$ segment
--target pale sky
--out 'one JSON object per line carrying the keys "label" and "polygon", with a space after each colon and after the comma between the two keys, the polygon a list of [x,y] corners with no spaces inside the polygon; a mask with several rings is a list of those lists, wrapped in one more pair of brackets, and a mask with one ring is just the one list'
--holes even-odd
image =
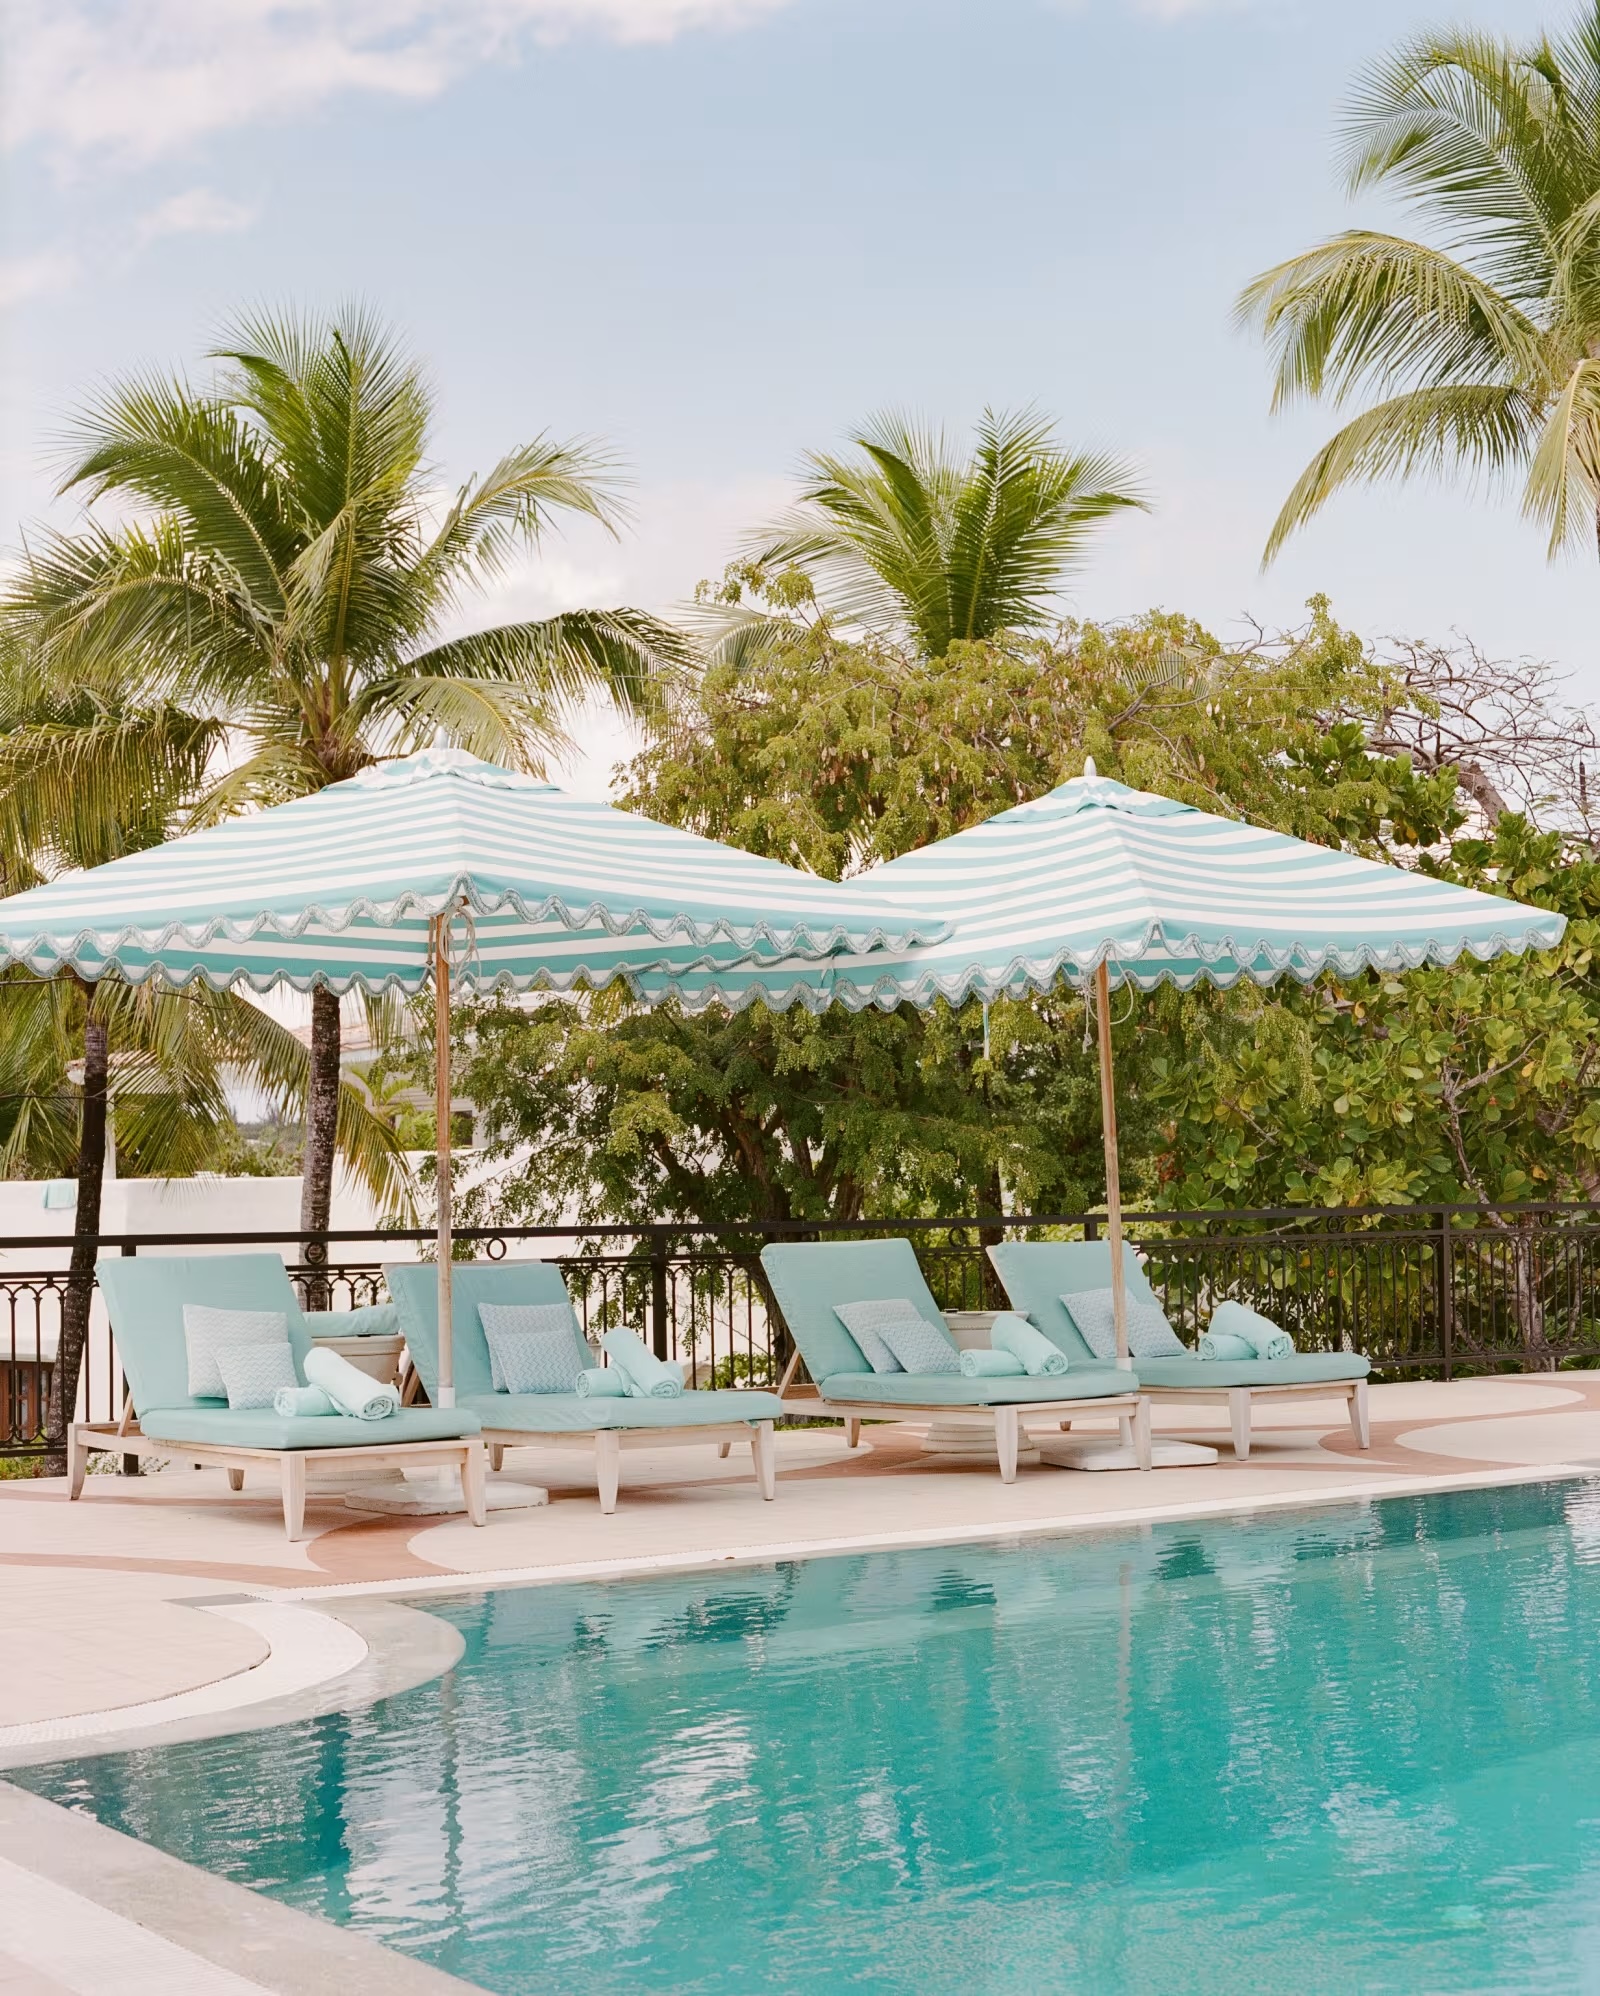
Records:
{"label": "pale sky", "polygon": [[[1345,202],[1333,167],[1333,120],[1355,72],[1399,35],[1443,18],[1522,35],[1566,10],[1510,0],[657,0],[0,0],[6,47],[0,540],[14,548],[30,519],[72,517],[51,495],[50,440],[98,381],[137,368],[199,366],[209,338],[231,310],[263,302],[325,307],[359,294],[395,321],[429,364],[440,394],[440,479],[451,486],[539,430],[604,438],[633,469],[635,525],[619,545],[573,533],[483,605],[483,620],[598,601],[669,610],[731,556],[738,535],[778,508],[801,450],[840,443],[868,412],[898,405],[960,434],[984,405],[1039,404],[1069,442],[1113,447],[1142,466],[1158,510],[1109,529],[1069,596],[1079,614],[1110,617],[1164,605],[1236,636],[1243,616],[1294,622],[1313,590],[1367,636],[1469,634],[1490,651],[1554,660],[1582,698],[1600,698],[1600,563],[1550,565],[1514,500],[1420,488],[1344,497],[1263,576],[1260,545],[1288,485],[1336,419],[1322,409],[1271,420],[1264,354],[1229,325],[1230,300],[1264,266],[1355,220],[1409,227],[1397,211]],[[602,730],[580,784],[601,785],[617,744]]]}

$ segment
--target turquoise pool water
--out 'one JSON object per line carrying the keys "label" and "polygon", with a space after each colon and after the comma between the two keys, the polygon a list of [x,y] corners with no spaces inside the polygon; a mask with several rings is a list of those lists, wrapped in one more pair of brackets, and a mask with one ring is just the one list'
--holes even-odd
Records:
{"label": "turquoise pool water", "polygon": [[831,1559],[689,1579],[507,1591],[431,1606],[464,1630],[465,1659],[443,1680],[372,1709],[249,1736],[30,1770],[23,1782],[194,1862],[384,1940],[495,1992],[827,1992],[1600,1990],[1600,1483],[1546,1485],[1014,1546]]}

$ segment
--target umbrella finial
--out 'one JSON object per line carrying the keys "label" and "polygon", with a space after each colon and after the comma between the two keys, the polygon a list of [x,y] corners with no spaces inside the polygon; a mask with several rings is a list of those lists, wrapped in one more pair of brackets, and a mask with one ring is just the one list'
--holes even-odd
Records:
{"label": "umbrella finial", "polygon": [[1084,778],[1089,779],[1097,778],[1098,773],[1095,761],[1092,756],[1086,756],[1082,773]]}

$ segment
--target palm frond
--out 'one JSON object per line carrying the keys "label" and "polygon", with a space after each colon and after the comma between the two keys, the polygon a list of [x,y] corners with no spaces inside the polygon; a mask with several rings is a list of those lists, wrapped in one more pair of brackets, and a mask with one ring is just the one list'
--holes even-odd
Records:
{"label": "palm frond", "polygon": [[251,431],[236,411],[198,394],[181,381],[146,376],[113,388],[77,420],[61,490],[86,489],[92,499],[109,493],[132,494],[152,508],[183,521],[188,539],[210,550],[239,578],[243,588],[269,609],[282,604],[285,571],[297,538],[291,500]]}
{"label": "palm frond", "polygon": [[1594,543],[1597,510],[1600,506],[1600,359],[1585,359],[1575,366],[1550,411],[1533,454],[1524,495],[1524,512],[1548,528],[1548,548],[1552,557],[1566,547]]}
{"label": "palm frond", "polygon": [[86,698],[0,735],[0,850],[11,856],[50,857],[59,865],[87,868],[160,841],[170,823],[201,791],[210,759],[227,733],[221,723],[170,706],[115,712]]}
{"label": "palm frond", "polygon": [[1291,534],[1344,486],[1419,473],[1441,475],[1464,468],[1472,478],[1494,477],[1508,472],[1525,458],[1535,416],[1523,391],[1514,387],[1445,387],[1416,390],[1381,404],[1353,419],[1319,450],[1296,483],[1273,525],[1263,556],[1263,566],[1271,561]]}
{"label": "palm frond", "polygon": [[1364,386],[1438,386],[1452,383],[1536,382],[1544,362],[1544,335],[1534,322],[1470,269],[1426,245],[1368,231],[1348,231],[1265,272],[1243,291],[1234,309],[1238,323],[1260,328],[1274,357],[1274,410],[1301,396],[1343,399]]}

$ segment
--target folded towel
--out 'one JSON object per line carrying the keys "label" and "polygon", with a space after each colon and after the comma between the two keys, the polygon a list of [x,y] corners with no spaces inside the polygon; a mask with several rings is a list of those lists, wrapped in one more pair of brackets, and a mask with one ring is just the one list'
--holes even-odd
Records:
{"label": "folded towel", "polygon": [[334,1415],[338,1410],[333,1401],[322,1387],[315,1385],[277,1389],[273,1402],[273,1411],[280,1417],[293,1418]]}
{"label": "folded towel", "polygon": [[1198,1358],[1209,1361],[1224,1361],[1253,1360],[1256,1355],[1254,1346],[1242,1337],[1223,1331],[1208,1330],[1199,1336],[1196,1349]]}
{"label": "folded towel", "polygon": [[1213,1312],[1208,1329],[1211,1335],[1222,1334],[1245,1341],[1254,1357],[1269,1361],[1285,1359],[1296,1355],[1293,1341],[1278,1325],[1241,1303],[1230,1300],[1219,1303]]}
{"label": "folded towel", "polygon": [[587,1367],[578,1373],[575,1390],[579,1397],[628,1397],[629,1391],[627,1381],[618,1365],[608,1369]]}
{"label": "folded towel", "polygon": [[341,1356],[326,1349],[313,1347],[304,1360],[303,1368],[309,1385],[320,1386],[337,1410],[363,1420],[376,1422],[398,1414],[400,1403],[398,1390],[392,1384],[382,1384]]}
{"label": "folded towel", "polygon": [[1021,1362],[1024,1372],[1029,1376],[1057,1376],[1069,1370],[1067,1356],[1052,1341],[1016,1313],[1003,1313],[996,1318],[990,1330],[991,1346],[995,1351],[1008,1353]]}
{"label": "folded towel", "polygon": [[635,1332],[622,1328],[608,1330],[601,1339],[601,1345],[625,1377],[630,1397],[680,1398],[684,1391],[680,1369],[655,1358]]}
{"label": "folded towel", "polygon": [[1022,1360],[1009,1350],[970,1348],[960,1352],[959,1366],[961,1374],[968,1378],[1007,1377],[1024,1376],[1027,1370]]}

